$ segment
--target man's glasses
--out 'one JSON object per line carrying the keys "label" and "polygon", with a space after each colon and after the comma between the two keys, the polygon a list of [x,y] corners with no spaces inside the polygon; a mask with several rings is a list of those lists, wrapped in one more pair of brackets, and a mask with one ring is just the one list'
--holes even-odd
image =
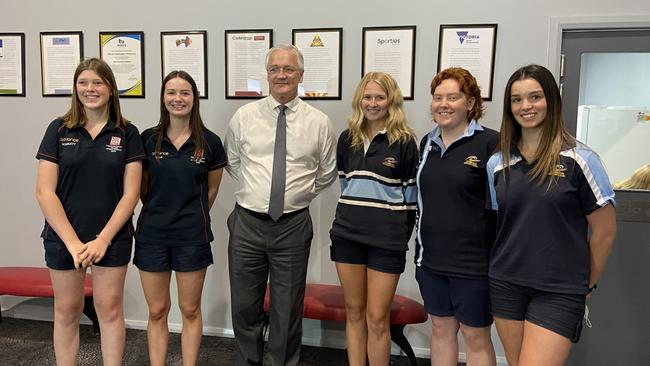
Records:
{"label": "man's glasses", "polygon": [[271,75],[276,75],[282,72],[287,75],[290,76],[296,73],[298,70],[297,68],[290,66],[272,66],[267,69],[267,72]]}

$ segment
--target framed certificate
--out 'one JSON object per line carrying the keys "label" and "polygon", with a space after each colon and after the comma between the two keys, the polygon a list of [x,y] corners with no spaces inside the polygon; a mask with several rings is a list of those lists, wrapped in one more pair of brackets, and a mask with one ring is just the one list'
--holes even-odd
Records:
{"label": "framed certificate", "polygon": [[363,31],[362,46],[363,50],[362,57],[362,76],[371,71],[375,71],[384,72],[391,75],[397,82],[405,100],[413,100],[415,55],[415,46],[416,26],[412,26],[372,27],[364,27]]}
{"label": "framed certificate", "polygon": [[304,59],[304,69],[303,81],[299,88],[298,93],[301,98],[306,99],[324,99],[341,100],[341,89],[342,39],[343,28],[324,28],[322,29],[294,29],[292,32],[292,43],[302,52]]}
{"label": "framed certificate", "polygon": [[161,32],[161,50],[162,72],[162,79],[172,71],[182,70],[191,75],[197,85],[200,98],[205,99],[208,97],[208,79],[207,56],[207,31],[204,30],[200,31],[185,31]]}
{"label": "framed certificate", "polygon": [[266,76],[265,61],[266,54],[273,44],[272,36],[273,34],[273,29],[263,29],[259,30],[225,30],[225,57],[226,73],[225,94],[227,99],[246,98],[260,98],[268,95],[268,84]]}
{"label": "framed certificate", "polygon": [[40,37],[42,96],[70,96],[72,93],[74,73],[83,56],[83,34],[80,30],[70,32],[41,32]]}
{"label": "framed certificate", "polygon": [[0,96],[25,96],[25,33],[0,33]]}
{"label": "framed certificate", "polygon": [[100,58],[108,64],[111,68],[115,77],[118,91],[120,97],[126,97],[145,98],[144,53],[144,32],[99,32],[100,50]]}
{"label": "framed certificate", "polygon": [[492,95],[497,28],[497,24],[460,24],[458,25],[440,25],[438,60],[438,72],[450,67],[461,67],[467,70],[475,77],[480,88],[482,98],[488,101],[492,99]]}

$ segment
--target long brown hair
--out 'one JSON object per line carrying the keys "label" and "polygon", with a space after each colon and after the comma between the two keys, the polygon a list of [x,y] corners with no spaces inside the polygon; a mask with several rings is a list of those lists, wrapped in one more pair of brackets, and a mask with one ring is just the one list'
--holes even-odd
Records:
{"label": "long brown hair", "polygon": [[130,122],[122,116],[119,100],[117,86],[114,75],[110,67],[103,61],[97,58],[90,58],[80,62],[75,71],[73,79],[71,106],[69,110],[61,117],[64,123],[67,128],[75,128],[84,126],[87,121],[87,118],[83,104],[80,102],[77,91],[76,84],[81,73],[87,70],[94,71],[108,87],[111,92],[108,104],[109,119],[113,121],[117,127],[123,128]]}
{"label": "long brown hair", "polygon": [[381,72],[368,72],[362,79],[358,85],[354,94],[352,102],[352,106],[353,112],[348,121],[349,132],[352,138],[351,143],[352,148],[359,148],[363,147],[364,129],[366,125],[366,120],[361,107],[361,102],[363,98],[366,86],[370,81],[374,81],[383,88],[387,95],[388,105],[386,120],[386,129],[389,145],[399,141],[406,141],[415,137],[415,133],[408,124],[407,118],[403,108],[403,96],[396,81],[388,74]]}
{"label": "long brown hair", "polygon": [[154,156],[159,159],[161,150],[162,142],[167,133],[170,123],[170,115],[165,105],[164,99],[166,84],[171,80],[175,78],[180,78],[188,82],[191,86],[193,97],[193,103],[190,115],[189,128],[190,126],[191,136],[194,140],[195,146],[195,150],[193,156],[193,160],[198,160],[203,156],[204,150],[206,144],[203,132],[207,129],[204,124],[200,115],[199,102],[200,98],[196,83],[192,77],[185,71],[179,70],[170,72],[163,80],[160,95],[160,115],[159,122],[154,130],[157,134]]}
{"label": "long brown hair", "polygon": [[[505,89],[503,111],[503,117],[500,132],[500,141],[497,150],[501,150],[504,166],[507,170],[511,152],[516,149],[517,145],[521,138],[522,131],[521,127],[512,114],[511,103],[511,90],[514,82],[528,79],[532,79],[538,82],[542,88],[547,106],[546,117],[542,124],[542,130],[540,142],[533,159],[535,163],[529,174],[531,179],[543,184],[549,176],[556,178],[553,174],[560,160],[560,153],[563,149],[575,147],[575,139],[566,128],[561,114],[562,106],[558,87],[551,72],[543,66],[533,64],[522,67],[514,72],[508,81]],[[550,179],[550,184],[557,179]]]}

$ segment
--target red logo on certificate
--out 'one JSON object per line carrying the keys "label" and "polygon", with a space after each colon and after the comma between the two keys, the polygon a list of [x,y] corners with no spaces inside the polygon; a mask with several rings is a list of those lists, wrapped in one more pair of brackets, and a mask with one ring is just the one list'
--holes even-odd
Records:
{"label": "red logo on certificate", "polygon": [[119,146],[121,141],[121,138],[117,136],[112,136],[109,145],[112,146]]}

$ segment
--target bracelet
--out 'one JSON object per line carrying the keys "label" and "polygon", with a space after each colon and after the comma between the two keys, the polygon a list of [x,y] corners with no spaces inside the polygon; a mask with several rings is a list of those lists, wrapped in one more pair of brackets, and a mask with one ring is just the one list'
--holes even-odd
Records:
{"label": "bracelet", "polygon": [[98,238],[108,243],[108,246],[111,246],[112,242],[108,240],[107,240],[99,235],[98,233],[96,236],[96,238]]}

